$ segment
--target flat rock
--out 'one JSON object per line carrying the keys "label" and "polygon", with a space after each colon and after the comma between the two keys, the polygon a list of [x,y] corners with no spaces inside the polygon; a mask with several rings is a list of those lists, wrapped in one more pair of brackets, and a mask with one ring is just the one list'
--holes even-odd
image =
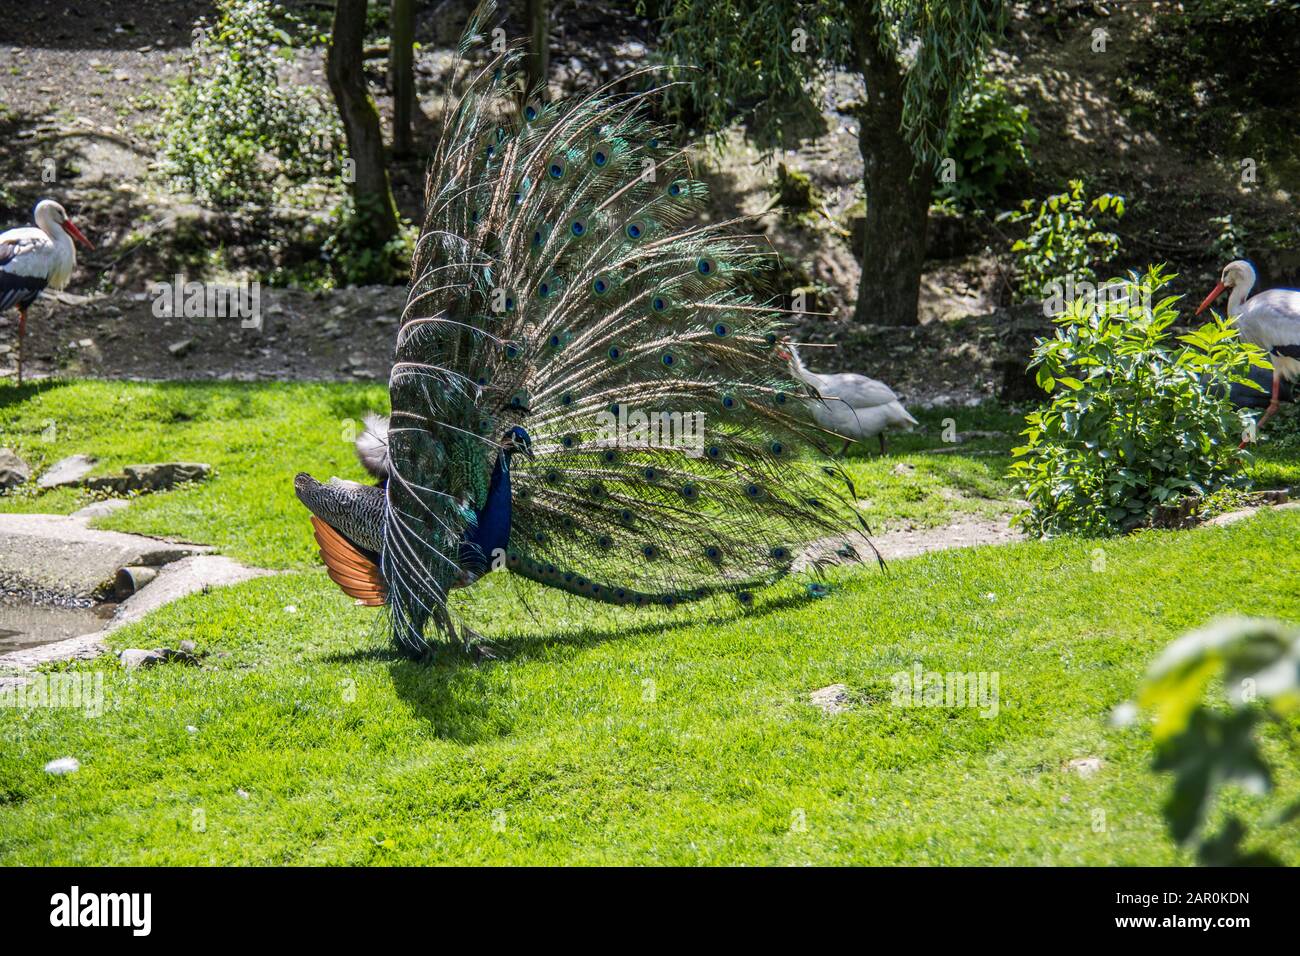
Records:
{"label": "flat rock", "polygon": [[129,648],[121,651],[118,656],[120,662],[128,670],[152,666],[163,663],[166,659],[161,649],[144,650],[144,649]]}
{"label": "flat rock", "polygon": [[85,519],[92,519],[106,516],[130,506],[130,499],[107,499],[106,500],[93,502],[72,513],[71,517]]}
{"label": "flat rock", "polygon": [[76,454],[60,460],[42,474],[37,483],[40,488],[49,489],[79,483],[81,479],[93,469],[97,461],[94,457],[83,454]]}
{"label": "flat rock", "polygon": [[86,518],[41,514],[0,514],[0,588],[11,590],[33,590],[69,597],[90,597],[110,585],[118,569],[127,565],[157,566],[211,550],[202,546],[170,542],[144,536],[88,528]]}
{"label": "flat rock", "polygon": [[12,488],[25,483],[30,479],[31,473],[30,466],[9,448],[0,448],[0,489]]}
{"label": "flat rock", "polygon": [[849,694],[847,686],[843,684],[833,684],[811,692],[809,696],[810,703],[828,714],[836,714],[849,709]]}
{"label": "flat rock", "polygon": [[1066,772],[1073,772],[1084,778],[1091,777],[1100,771],[1103,766],[1103,761],[1097,757],[1072,758],[1065,766]]}
{"label": "flat rock", "polygon": [[152,492],[169,489],[181,483],[206,479],[211,473],[211,466],[205,463],[183,462],[158,463],[127,465],[120,474],[100,476],[86,480],[86,486],[95,490],[104,490],[119,493],[134,491]]}
{"label": "flat rock", "polygon": [[109,631],[139,619],[151,611],[186,595],[211,587],[228,585],[274,573],[268,570],[248,567],[224,556],[205,554],[181,559],[160,569],[158,576],[144,588],[134,594],[119,606],[108,628]]}

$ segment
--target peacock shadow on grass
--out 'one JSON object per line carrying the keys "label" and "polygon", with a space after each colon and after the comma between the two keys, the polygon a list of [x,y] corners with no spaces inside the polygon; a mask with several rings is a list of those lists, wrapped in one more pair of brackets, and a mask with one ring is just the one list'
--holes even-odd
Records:
{"label": "peacock shadow on grass", "polygon": [[440,644],[425,661],[410,661],[388,644],[322,655],[321,660],[331,664],[386,663],[395,692],[409,707],[412,714],[428,723],[431,736],[467,746],[512,735],[516,726],[493,690],[495,668],[543,661],[556,652],[580,653],[609,642],[710,626],[720,627],[744,618],[762,616],[803,606],[817,599],[804,592],[785,593],[759,599],[750,609],[726,598],[716,598],[678,610],[668,619],[634,621],[627,610],[626,624],[601,622],[575,628],[543,628],[494,637],[489,643],[494,659],[480,659],[457,645]]}

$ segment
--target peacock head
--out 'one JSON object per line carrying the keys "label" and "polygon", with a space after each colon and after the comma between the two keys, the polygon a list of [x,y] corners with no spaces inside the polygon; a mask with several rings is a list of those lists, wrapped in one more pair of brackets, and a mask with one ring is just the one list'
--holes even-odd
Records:
{"label": "peacock head", "polygon": [[513,426],[505,435],[502,441],[502,452],[508,456],[520,452],[526,454],[530,460],[535,457],[531,437],[525,429],[519,426]]}

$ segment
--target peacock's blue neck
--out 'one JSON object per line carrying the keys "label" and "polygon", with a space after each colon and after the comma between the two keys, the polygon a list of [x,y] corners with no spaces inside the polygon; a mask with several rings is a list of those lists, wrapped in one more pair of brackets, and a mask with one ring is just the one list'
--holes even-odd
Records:
{"label": "peacock's blue neck", "polygon": [[488,491],[483,507],[476,512],[477,522],[465,531],[460,548],[460,564],[464,569],[482,573],[489,568],[495,555],[504,552],[509,543],[512,507],[509,463],[510,453],[504,452],[499,453],[491,475]]}

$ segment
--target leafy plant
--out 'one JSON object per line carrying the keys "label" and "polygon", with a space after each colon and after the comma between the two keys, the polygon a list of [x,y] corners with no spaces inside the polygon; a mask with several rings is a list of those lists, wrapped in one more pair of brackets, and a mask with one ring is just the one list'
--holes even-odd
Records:
{"label": "leafy plant", "polygon": [[1001,192],[1027,172],[1029,164],[1028,143],[1037,142],[1038,130],[1028,121],[1028,108],[1011,104],[1003,84],[980,76],[963,101],[950,129],[946,156],[954,161],[953,177],[947,181],[941,172],[935,191],[936,198],[951,200],[964,209],[992,207]]}
{"label": "leafy plant", "polygon": [[386,242],[377,241],[373,228],[374,216],[367,214],[365,208],[358,210],[351,196],[347,196],[335,211],[335,228],[322,246],[321,254],[328,266],[334,282],[338,286],[377,284],[392,284],[404,281],[410,270],[410,264],[418,231],[406,224],[396,237]]}
{"label": "leafy plant", "polygon": [[[1233,814],[1215,836],[1206,835],[1203,827],[1223,786],[1234,783],[1259,796],[1272,790],[1273,774],[1259,747],[1256,731],[1262,720],[1270,720],[1284,731],[1294,752],[1300,753],[1293,718],[1300,709],[1300,631],[1275,621],[1238,619],[1218,622],[1177,639],[1153,663],[1139,693],[1139,705],[1154,711],[1153,739],[1157,749],[1152,768],[1174,773],[1174,783],[1163,811],[1172,836],[1182,846],[1196,845],[1199,862],[1211,865],[1277,864],[1267,851],[1247,851],[1242,845],[1248,832],[1245,824]],[[1284,825],[1300,818],[1300,800],[1296,800],[1265,821],[1261,829]],[[1221,675],[1227,707],[1210,707],[1204,700],[1206,689],[1215,676]]]}
{"label": "leafy plant", "polygon": [[1033,533],[1110,535],[1147,524],[1159,508],[1245,482],[1236,448],[1249,417],[1230,403],[1227,391],[1231,382],[1247,382],[1248,367],[1268,365],[1261,350],[1238,340],[1233,322],[1215,316],[1199,327],[1174,338],[1171,328],[1178,317],[1174,296],[1157,297],[1173,277],[1157,266],[1102,288],[1099,301],[1075,300],[1059,318],[1054,336],[1039,341],[1030,364],[1050,400],[1026,417],[1026,444],[1012,450],[1011,477],[1017,479],[1030,507],[1016,518]]}
{"label": "leafy plant", "polygon": [[1102,231],[1097,221],[1103,216],[1121,218],[1126,210],[1124,197],[1106,192],[1088,201],[1082,180],[1070,180],[1067,191],[1050,196],[1038,203],[1036,213],[1033,200],[1023,200],[1020,210],[999,216],[1016,223],[1029,222],[1027,234],[1012,243],[1011,250],[1015,257],[1018,291],[1022,298],[1045,297],[1053,294],[1053,286],[1096,280],[1095,266],[1114,258],[1120,247],[1119,237],[1113,232]]}
{"label": "leafy plant", "polygon": [[186,69],[164,110],[163,170],[203,203],[223,208],[270,205],[287,189],[329,176],[339,168],[341,137],[336,117],[319,91],[312,87],[281,82],[280,66],[292,58],[291,37],[275,23],[283,11],[269,0],[218,0],[216,24],[201,23],[186,59]]}

